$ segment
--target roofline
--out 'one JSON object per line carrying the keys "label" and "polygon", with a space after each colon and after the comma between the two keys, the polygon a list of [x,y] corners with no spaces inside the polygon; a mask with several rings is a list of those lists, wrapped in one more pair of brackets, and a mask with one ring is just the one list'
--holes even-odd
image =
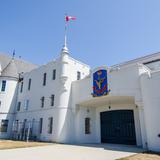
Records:
{"label": "roofline", "polygon": [[70,59],[80,64],[89,68],[91,68],[89,65],[81,61],[74,58],[70,56],[69,57]]}
{"label": "roofline", "polygon": [[10,78],[18,80],[20,79],[17,77],[10,76],[6,76],[0,75],[0,77],[4,78],[2,77],[6,78]]}
{"label": "roofline", "polygon": [[116,67],[123,66],[135,63],[139,61],[144,60],[148,58],[151,58],[158,55],[160,56],[160,52],[156,52],[156,53],[145,55],[147,56],[141,56],[143,57],[136,58],[132,60],[127,61],[117,64],[110,66],[112,67]]}
{"label": "roofline", "polygon": [[[15,60],[17,61],[21,61],[25,63],[27,63],[35,66],[36,68],[36,66],[39,67],[40,65],[39,64],[35,64],[27,60],[25,60],[21,58],[14,57]],[[10,54],[6,53],[2,52],[4,53],[0,52],[0,55],[3,55],[10,58],[10,60],[13,58]]]}

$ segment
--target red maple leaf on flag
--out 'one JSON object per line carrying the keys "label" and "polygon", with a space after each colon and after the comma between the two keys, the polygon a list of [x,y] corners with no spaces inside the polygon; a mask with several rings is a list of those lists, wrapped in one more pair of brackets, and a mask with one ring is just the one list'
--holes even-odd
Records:
{"label": "red maple leaf on flag", "polygon": [[67,22],[71,20],[76,20],[76,17],[70,16],[66,16],[65,18]]}

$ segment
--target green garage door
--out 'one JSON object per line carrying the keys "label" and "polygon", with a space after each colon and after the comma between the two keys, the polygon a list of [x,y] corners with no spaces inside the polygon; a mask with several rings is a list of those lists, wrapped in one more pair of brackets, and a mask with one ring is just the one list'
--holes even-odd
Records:
{"label": "green garage door", "polygon": [[109,143],[124,144],[135,145],[136,143],[135,129],[134,120],[134,115],[132,110],[116,110],[112,111],[100,112],[101,124],[101,142],[104,143]]}

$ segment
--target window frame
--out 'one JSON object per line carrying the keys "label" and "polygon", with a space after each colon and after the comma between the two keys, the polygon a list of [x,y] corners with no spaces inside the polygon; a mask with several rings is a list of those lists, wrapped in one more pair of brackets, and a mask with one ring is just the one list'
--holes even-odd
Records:
{"label": "window frame", "polygon": [[[0,132],[5,133],[7,133],[8,129],[9,121],[8,119],[2,119],[0,125]],[[7,122],[7,123],[6,124],[6,122]],[[3,123],[4,123],[4,124],[3,125]]]}
{"label": "window frame", "polygon": [[90,117],[86,117],[85,120],[85,134],[91,134],[91,118]]}
{"label": "window frame", "polygon": [[79,71],[77,71],[77,80],[80,80],[81,78],[81,72]]}
{"label": "window frame", "polygon": [[24,102],[24,109],[26,112],[29,108],[29,99],[26,99]]}
{"label": "window frame", "polygon": [[43,118],[40,118],[39,125],[39,133],[42,134],[43,128]]}
{"label": "window frame", "polygon": [[29,78],[28,83],[28,90],[32,89],[31,88],[31,82],[32,82],[31,78]]}
{"label": "window frame", "polygon": [[6,80],[2,80],[1,88],[1,92],[5,92],[6,90],[7,81]]}
{"label": "window frame", "polygon": [[20,93],[24,92],[23,91],[23,84],[24,84],[22,80],[20,88]]}
{"label": "window frame", "polygon": [[45,101],[45,97],[43,95],[41,98],[41,108],[44,108]]}
{"label": "window frame", "polygon": [[55,102],[55,95],[53,93],[50,98],[51,98],[51,106],[54,106]]}
{"label": "window frame", "polygon": [[17,111],[20,111],[21,106],[21,102],[19,100],[17,106]]}
{"label": "window frame", "polygon": [[53,69],[52,76],[52,80],[55,80],[56,78],[56,69]]}
{"label": "window frame", "polygon": [[47,75],[46,71],[43,75],[43,86],[46,86],[46,81]]}
{"label": "window frame", "polygon": [[52,134],[53,130],[53,117],[49,117],[48,120],[48,134]]}

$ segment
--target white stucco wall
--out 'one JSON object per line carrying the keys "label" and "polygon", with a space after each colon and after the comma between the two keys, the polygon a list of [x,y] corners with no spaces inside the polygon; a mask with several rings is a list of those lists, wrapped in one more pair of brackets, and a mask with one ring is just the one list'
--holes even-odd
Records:
{"label": "white stucco wall", "polygon": [[[63,143],[67,142],[71,143],[75,140],[70,132],[71,130],[74,131],[74,127],[73,123],[74,121],[74,117],[73,112],[71,106],[71,83],[77,79],[77,71],[81,71],[81,78],[83,78],[90,73],[90,67],[72,58],[66,54],[62,54],[60,58],[36,69],[28,73],[24,74],[24,78],[23,83],[24,83],[23,92],[18,94],[18,101],[21,101],[22,105],[21,106],[21,110],[17,112],[16,117],[17,120],[22,121],[25,119],[30,120],[34,118],[37,122],[41,118],[43,118],[43,131],[40,136],[41,140],[52,141]],[[53,134],[47,134],[48,119],[49,117],[53,117]],[[29,107],[28,111],[24,111],[24,103],[25,99],[29,99]],[[54,106],[50,106],[50,98],[53,93],[55,96],[55,101]],[[46,85],[47,86],[43,86],[43,74],[47,72]],[[41,108],[41,100],[40,100],[43,95],[45,98],[45,103],[43,108]],[[56,69],[56,79],[52,81],[52,75],[53,69]],[[32,79],[30,92],[28,90],[28,81],[30,77]]]}
{"label": "white stucco wall", "polygon": [[[108,107],[110,104],[112,110],[130,109],[134,111],[135,124],[136,134],[137,145],[140,146],[145,145],[146,139],[142,139],[142,137],[145,132],[141,132],[141,125],[144,125],[143,118],[143,113],[139,113],[142,108],[142,106],[138,105],[142,101],[140,85],[138,64],[135,64],[128,67],[124,67],[117,70],[111,70],[105,67],[99,67],[92,71],[91,75],[86,78],[81,80],[82,81],[73,82],[72,87],[73,92],[72,97],[73,95],[72,107],[74,108],[75,106],[75,118],[76,138],[77,142],[85,142],[100,143],[100,112],[109,110]],[[83,101],[86,101],[94,99],[91,94],[92,92],[93,79],[92,76],[94,72],[98,70],[105,68],[108,70],[108,81],[109,89],[111,90],[109,94],[111,96],[130,96],[134,97],[135,101],[134,104],[128,104],[121,102],[120,101],[118,105],[110,103],[103,106],[101,106],[93,107],[89,105],[88,107],[79,106],[78,104],[83,103]],[[84,120],[88,115],[91,119],[91,129],[93,130],[90,135],[85,135],[84,130]]]}
{"label": "white stucco wall", "polygon": [[0,122],[3,118],[5,120],[9,120],[7,132],[6,133],[4,132],[0,132],[0,138],[9,138],[11,132],[13,119],[14,117],[14,111],[16,103],[17,93],[17,79],[8,77],[0,77],[0,88],[1,90],[2,81],[5,80],[6,80],[6,88],[4,92],[1,91],[0,94],[0,99],[1,103],[0,110]]}
{"label": "white stucco wall", "polygon": [[[151,60],[155,60],[159,55],[154,55],[142,58],[139,60],[135,60],[108,68],[104,66],[95,68],[90,74],[90,67],[85,64],[74,59],[65,53],[61,53],[61,56],[56,60],[48,63],[23,75],[23,92],[20,93],[20,82],[17,86],[17,80],[6,77],[0,77],[0,85],[3,80],[7,80],[6,90],[5,93],[0,92],[0,99],[1,103],[0,110],[0,119],[9,119],[9,129],[7,133],[8,134],[0,133],[0,138],[8,138],[11,133],[12,124],[12,120],[18,120],[22,122],[26,119],[29,121],[35,120],[38,124],[40,118],[43,118],[43,126],[42,133],[38,135],[41,140],[48,141],[53,141],[61,143],[101,143],[100,124],[100,113],[105,111],[116,110],[123,110],[128,109],[134,111],[134,116],[136,135],[136,141],[138,146],[142,146],[151,150],[160,151],[160,128],[158,127],[160,108],[159,110],[160,99],[159,94],[160,86],[159,88],[160,71],[151,71],[145,66],[137,63],[147,62]],[[105,104],[100,101],[98,105],[93,104],[94,97],[92,96],[93,78],[93,73],[100,69],[107,69],[108,73],[108,85],[110,90],[109,95],[111,99]],[[85,118],[87,117],[91,118],[91,134],[85,134]],[[52,134],[48,134],[48,118],[53,116],[53,130]],[[55,96],[54,106],[51,106],[50,102],[50,98],[53,93]],[[28,110],[24,110],[24,102],[28,99],[29,101],[29,106]],[[47,72],[46,85],[43,87],[43,74]],[[54,81],[52,78],[53,69],[56,69],[56,78]],[[41,108],[41,99],[44,95],[45,99],[44,107]],[[77,80],[77,71],[81,71],[81,80]],[[31,89],[28,91],[28,81],[31,77]],[[19,100],[21,103],[20,111],[16,111]],[[126,99],[117,99],[110,100],[114,97],[121,98],[119,96],[126,97]],[[132,97],[133,101],[127,101],[127,100],[127,96]],[[83,106],[82,104],[87,101],[89,105]],[[17,113],[13,116],[14,111]]]}
{"label": "white stucco wall", "polygon": [[158,71],[156,72],[152,72],[150,77],[148,74],[143,74],[141,77],[142,94],[143,98],[144,106],[144,112],[146,128],[147,140],[148,147],[150,150],[159,151],[160,151],[160,129],[159,125],[160,119],[159,113],[160,115],[160,93],[159,95],[160,87],[159,83],[160,81],[160,72]]}

